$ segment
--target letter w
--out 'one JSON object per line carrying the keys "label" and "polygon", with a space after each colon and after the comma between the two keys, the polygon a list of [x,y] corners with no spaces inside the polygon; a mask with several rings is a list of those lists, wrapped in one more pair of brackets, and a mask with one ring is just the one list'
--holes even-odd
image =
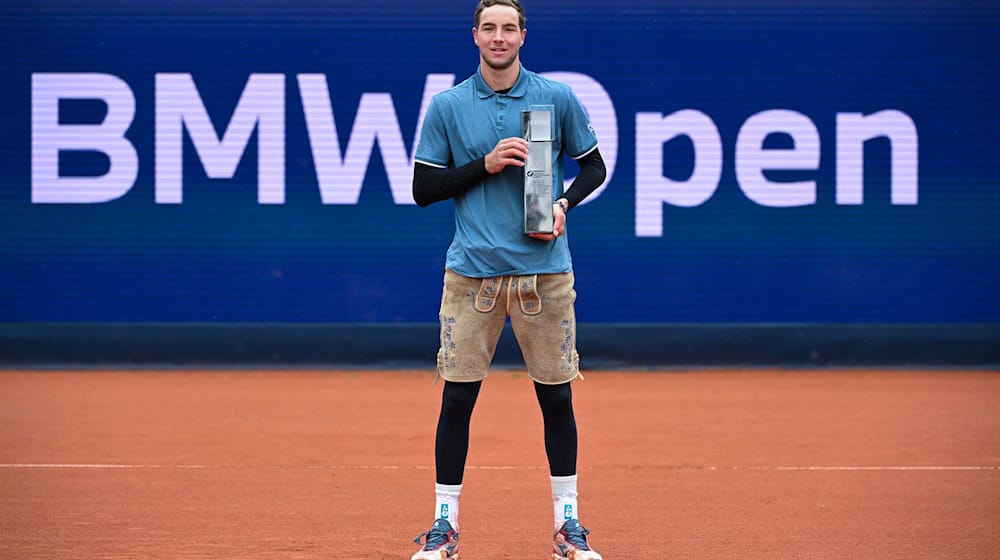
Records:
{"label": "letter w", "polygon": [[322,74],[299,74],[298,80],[322,202],[326,204],[357,204],[374,144],[377,138],[395,204],[414,204],[412,197],[412,168],[417,139],[427,108],[433,95],[451,87],[454,82],[454,74],[429,74],[427,77],[411,153],[407,155],[403,142],[400,127],[391,96],[386,93],[363,93],[345,153],[341,151],[334,118],[326,76]]}

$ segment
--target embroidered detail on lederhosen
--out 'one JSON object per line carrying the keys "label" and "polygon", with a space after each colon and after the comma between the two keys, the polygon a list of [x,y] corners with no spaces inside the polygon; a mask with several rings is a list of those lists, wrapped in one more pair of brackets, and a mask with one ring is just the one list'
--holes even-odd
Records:
{"label": "embroidered detail on lederhosen", "polygon": [[475,300],[474,306],[477,311],[484,313],[492,312],[496,305],[503,277],[494,277],[490,278],[483,278],[479,292]]}

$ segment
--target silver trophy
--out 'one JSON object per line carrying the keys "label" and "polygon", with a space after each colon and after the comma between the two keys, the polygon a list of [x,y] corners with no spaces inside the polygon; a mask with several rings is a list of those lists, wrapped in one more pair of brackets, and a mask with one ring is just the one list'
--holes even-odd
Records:
{"label": "silver trophy", "polygon": [[553,233],[553,200],[554,178],[552,166],[552,151],[554,120],[554,107],[550,105],[531,105],[528,110],[522,112],[523,136],[528,142],[528,155],[524,168],[524,233]]}

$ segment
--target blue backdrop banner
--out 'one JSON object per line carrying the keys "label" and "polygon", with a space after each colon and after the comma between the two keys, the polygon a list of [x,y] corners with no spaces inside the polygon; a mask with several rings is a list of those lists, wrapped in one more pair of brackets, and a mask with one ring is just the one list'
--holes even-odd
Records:
{"label": "blue backdrop banner", "polygon": [[[430,97],[473,74],[479,62],[471,33],[474,1],[157,1],[13,1],[0,8],[3,81],[0,85],[0,272],[0,322],[423,323],[436,321],[445,252],[455,228],[450,201],[419,209],[411,199],[412,155]],[[588,109],[609,171],[609,181],[568,217],[581,323],[1000,323],[1000,108],[1000,4],[993,2],[818,1],[792,7],[770,0],[678,2],[526,1],[529,31],[521,55],[525,67],[571,85]]]}

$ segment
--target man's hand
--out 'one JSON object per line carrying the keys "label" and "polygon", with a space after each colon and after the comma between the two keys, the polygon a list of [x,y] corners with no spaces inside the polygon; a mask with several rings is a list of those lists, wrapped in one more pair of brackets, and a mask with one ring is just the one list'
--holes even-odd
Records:
{"label": "man's hand", "polygon": [[554,203],[553,206],[553,231],[551,234],[547,233],[535,233],[527,234],[531,237],[545,241],[551,241],[565,233],[566,227],[566,215],[563,210],[561,205]]}
{"label": "man's hand", "polygon": [[522,138],[516,137],[511,137],[500,140],[492,151],[486,155],[484,159],[486,171],[491,174],[495,174],[500,172],[506,167],[511,165],[519,167],[523,167],[528,156],[528,142]]}

